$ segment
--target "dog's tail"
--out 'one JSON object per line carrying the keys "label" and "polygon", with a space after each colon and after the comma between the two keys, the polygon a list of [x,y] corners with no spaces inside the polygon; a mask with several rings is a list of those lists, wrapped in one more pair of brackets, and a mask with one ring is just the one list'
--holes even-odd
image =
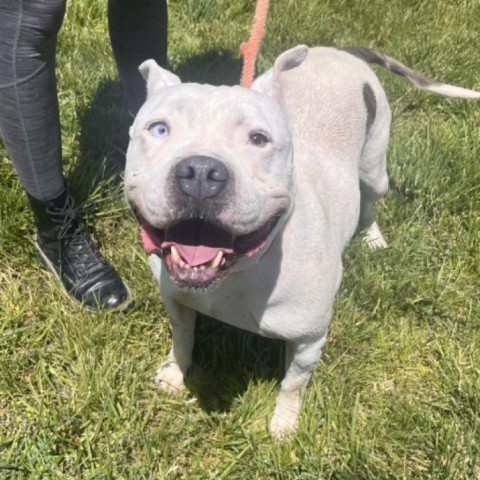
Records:
{"label": "dog's tail", "polygon": [[436,93],[445,96],[470,99],[480,98],[480,92],[431,80],[421,75],[389,56],[379,51],[363,47],[345,47],[339,49],[355,56],[368,63],[377,64],[398,75],[405,77],[418,88]]}

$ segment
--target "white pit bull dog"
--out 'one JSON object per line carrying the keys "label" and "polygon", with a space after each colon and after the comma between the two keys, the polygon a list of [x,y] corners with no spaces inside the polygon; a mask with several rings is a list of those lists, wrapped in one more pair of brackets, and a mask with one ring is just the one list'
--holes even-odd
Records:
{"label": "white pit bull dog", "polygon": [[390,123],[390,110],[383,88],[366,62],[377,63],[405,77],[420,88],[455,97],[478,98],[480,93],[428,80],[381,53],[363,48],[334,49],[299,46],[279,56],[273,68],[255,81],[253,88],[182,84],[178,77],[149,60],[139,68],[147,83],[148,98],[131,127],[125,178],[126,195],[140,222],[143,241],[170,317],[173,343],[168,361],[158,368],[156,380],[169,393],[181,388],[191,363],[196,311],[243,329],[286,342],[286,371],[270,424],[271,435],[278,438],[297,428],[302,394],[317,363],[326,340],[334,299],[342,278],[342,252],[359,225],[370,247],[382,247],[387,245],[373,217],[373,204],[387,192],[388,183],[385,162]]}

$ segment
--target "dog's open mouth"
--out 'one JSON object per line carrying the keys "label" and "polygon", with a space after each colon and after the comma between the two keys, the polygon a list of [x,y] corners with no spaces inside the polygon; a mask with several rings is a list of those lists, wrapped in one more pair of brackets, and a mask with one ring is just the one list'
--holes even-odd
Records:
{"label": "dog's open mouth", "polygon": [[267,242],[281,215],[276,215],[260,228],[248,234],[235,236],[227,229],[199,219],[192,219],[179,222],[164,230],[155,228],[140,218],[141,228],[141,235],[144,246],[148,253],[156,253],[162,257],[172,279],[181,287],[197,289],[206,289],[226,276],[233,265],[242,257],[247,256],[251,257],[257,254]]}

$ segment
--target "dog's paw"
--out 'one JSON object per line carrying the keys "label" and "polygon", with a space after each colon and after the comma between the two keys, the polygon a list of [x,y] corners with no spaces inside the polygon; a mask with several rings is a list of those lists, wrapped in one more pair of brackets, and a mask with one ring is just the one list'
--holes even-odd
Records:
{"label": "dog's paw", "polygon": [[280,391],[272,417],[269,426],[270,433],[274,440],[279,441],[285,440],[289,435],[297,430],[299,422],[301,395],[301,390],[295,390],[290,392]]}
{"label": "dog's paw", "polygon": [[184,384],[184,377],[183,373],[177,363],[171,360],[164,363],[157,369],[155,377],[155,385],[159,388],[165,391],[170,394],[175,394],[179,392],[182,388]]}
{"label": "dog's paw", "polygon": [[369,227],[362,232],[362,238],[369,248],[373,250],[376,249],[386,248],[388,245],[381,232],[376,222],[373,222]]}
{"label": "dog's paw", "polygon": [[287,439],[289,435],[293,433],[297,430],[298,426],[299,415],[292,412],[286,412],[286,415],[281,415],[275,411],[270,421],[269,428],[270,433],[273,439],[277,441],[282,441]]}

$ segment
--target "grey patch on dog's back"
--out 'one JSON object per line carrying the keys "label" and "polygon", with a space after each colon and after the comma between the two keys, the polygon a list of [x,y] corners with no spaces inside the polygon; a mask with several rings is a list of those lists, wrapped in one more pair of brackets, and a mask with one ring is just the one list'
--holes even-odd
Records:
{"label": "grey patch on dog's back", "polygon": [[367,118],[366,129],[368,133],[376,117],[376,111],[377,107],[375,95],[373,90],[369,83],[365,82],[363,88],[363,97],[365,104],[367,112]]}

